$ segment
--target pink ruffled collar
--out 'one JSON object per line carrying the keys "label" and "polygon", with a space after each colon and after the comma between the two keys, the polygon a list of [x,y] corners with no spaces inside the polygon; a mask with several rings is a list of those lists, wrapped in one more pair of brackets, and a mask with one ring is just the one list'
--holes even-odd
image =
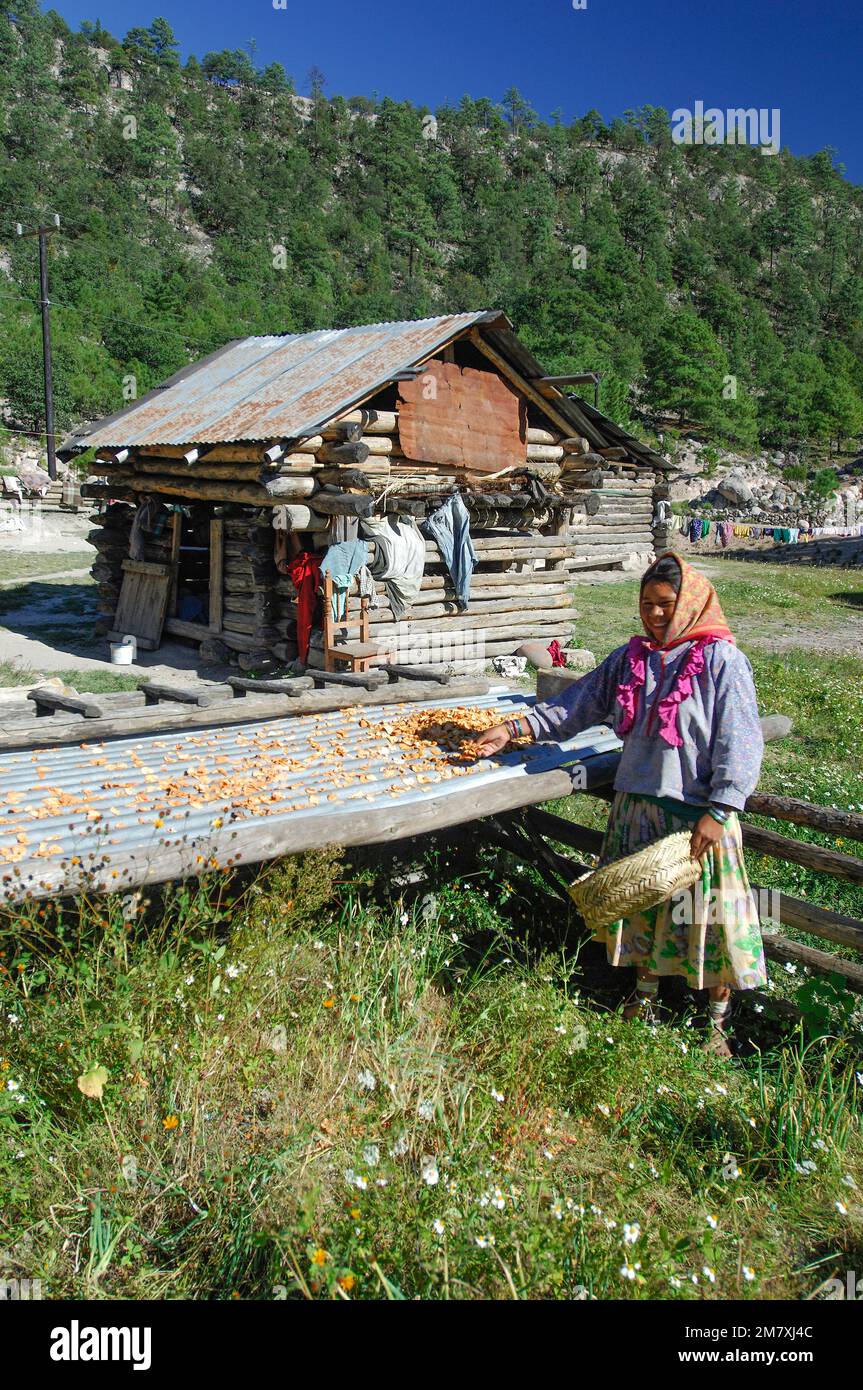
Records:
{"label": "pink ruffled collar", "polygon": [[[678,726],[679,705],[692,694],[693,679],[703,670],[705,662],[704,652],[706,647],[715,638],[705,637],[694,640],[682,664],[673,686],[656,707],[659,725],[659,736],[673,747],[680,747],[683,742]],[[656,649],[643,637],[636,635],[631,638],[628,647],[629,678],[619,685],[615,695],[624,714],[617,731],[622,735],[632,728],[635,719],[638,691],[645,685],[647,653]]]}

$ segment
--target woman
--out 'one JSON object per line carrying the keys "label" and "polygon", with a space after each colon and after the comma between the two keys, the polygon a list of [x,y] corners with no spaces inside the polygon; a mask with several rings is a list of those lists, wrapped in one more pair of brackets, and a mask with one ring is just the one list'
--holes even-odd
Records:
{"label": "woman", "polygon": [[636,966],[636,988],[624,1007],[624,1018],[651,1017],[661,975],[682,975],[694,989],[708,988],[710,1020],[705,1049],[725,1057],[732,1056],[726,1035],[732,987],[746,990],[766,984],[766,968],[756,906],[744,866],[741,831],[737,814],[757,785],[764,750],[750,663],[736,646],[711,583],[677,554],[666,552],[643,574],[640,591],[640,617],[648,637],[636,636],[555,699],[535,705],[527,716],[490,728],[479,741],[484,757],[502,750],[514,736],[562,741],[598,723],[611,725],[623,741],[614,798],[601,853],[601,863],[613,861],[677,830],[691,831],[691,854],[701,862],[701,879],[691,891],[597,932],[614,966]]}

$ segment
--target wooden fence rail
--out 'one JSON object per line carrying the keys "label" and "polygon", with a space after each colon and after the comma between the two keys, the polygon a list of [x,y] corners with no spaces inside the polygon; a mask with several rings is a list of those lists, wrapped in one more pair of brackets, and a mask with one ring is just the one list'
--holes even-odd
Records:
{"label": "wooden fence rail", "polygon": [[[586,867],[552,848],[556,844],[592,855],[599,855],[604,832],[581,825],[535,806],[497,818],[491,829],[491,838],[521,858],[530,858],[554,891],[566,899],[568,886]],[[863,859],[804,842],[742,821],[742,834],[745,847],[774,859],[799,865],[856,884],[863,883]],[[863,954],[863,922],[776,890],[779,923]],[[816,829],[824,833],[863,841],[863,816],[816,806],[797,799],[756,794],[747,800],[745,811]],[[764,931],[765,955],[783,963],[802,964],[818,973],[840,975],[847,987],[863,994],[863,964],[800,943],[769,929]],[[610,800],[613,793],[607,787],[596,788],[591,794]],[[759,897],[774,890],[752,883],[753,890]]]}

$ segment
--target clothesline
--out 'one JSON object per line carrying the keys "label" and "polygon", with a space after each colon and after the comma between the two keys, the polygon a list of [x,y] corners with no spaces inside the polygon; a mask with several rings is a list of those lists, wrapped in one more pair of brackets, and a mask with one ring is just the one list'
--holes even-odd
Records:
{"label": "clothesline", "polygon": [[779,526],[745,522],[717,521],[704,517],[671,514],[666,523],[670,529],[679,531],[688,537],[691,543],[695,544],[712,534],[716,545],[726,548],[733,538],[759,540],[771,540],[779,544],[794,544],[803,543],[826,536],[854,537],[863,535],[863,523],[848,528],[835,525],[814,527],[805,522],[797,526]]}

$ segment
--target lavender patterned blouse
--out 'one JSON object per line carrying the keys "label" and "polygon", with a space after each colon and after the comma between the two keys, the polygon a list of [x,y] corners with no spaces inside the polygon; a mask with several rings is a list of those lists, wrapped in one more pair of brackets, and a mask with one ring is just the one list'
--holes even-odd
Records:
{"label": "lavender patterned blouse", "polygon": [[[742,809],[758,782],[764,747],[750,660],[731,642],[718,640],[706,645],[704,669],[693,678],[692,694],[680,704],[678,716],[682,745],[675,748],[659,737],[655,706],[671,690],[678,668],[693,644],[687,641],[667,652],[650,652],[646,659],[646,680],[638,695],[633,727],[622,737],[624,745],[614,785],[615,790],[671,798],[697,805]],[[624,713],[616,698],[617,686],[628,676],[627,645],[614,650],[596,669],[574,683],[552,700],[535,704],[526,717],[536,740],[563,740],[595,725],[610,725],[617,733]]]}

